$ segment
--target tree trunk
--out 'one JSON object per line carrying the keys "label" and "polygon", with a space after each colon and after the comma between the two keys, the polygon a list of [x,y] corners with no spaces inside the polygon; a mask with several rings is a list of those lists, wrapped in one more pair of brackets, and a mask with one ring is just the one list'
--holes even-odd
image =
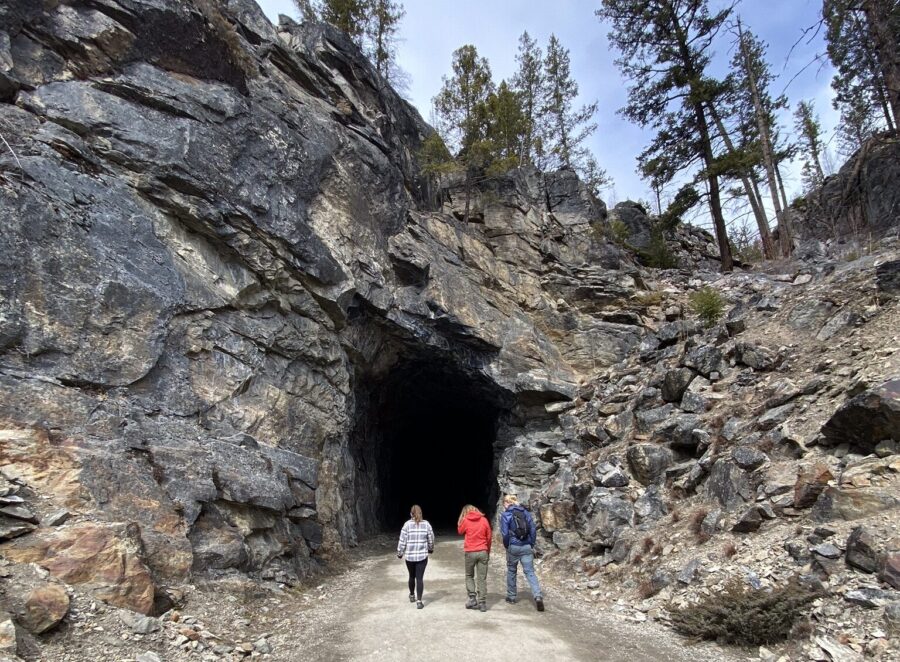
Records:
{"label": "tree trunk", "polygon": [[780,194],[782,201],[783,207],[786,211],[790,211],[790,206],[787,198],[785,189],[783,179],[780,172],[779,164],[777,162],[775,165],[775,172]]}
{"label": "tree trunk", "polygon": [[770,193],[778,223],[781,250],[784,257],[788,257],[792,253],[793,239],[793,230],[779,199],[775,170],[773,150],[766,113],[763,107],[756,79],[751,67],[746,43],[743,36],[740,20],[737,22],[739,41],[742,57],[756,117],[763,159]]}
{"label": "tree trunk", "polygon": [[707,121],[701,103],[697,102],[694,106],[695,117],[700,134],[703,156],[707,171],[707,179],[709,184],[710,208],[721,259],[721,271],[728,272],[733,271],[733,261],[728,240],[727,231],[721,206],[719,185],[717,176],[713,174],[714,156]]}
{"label": "tree trunk", "polygon": [[[757,224],[765,258],[770,260],[775,258],[774,246],[765,212],[755,184],[747,173],[741,172],[740,177]],[[735,153],[734,145],[718,113],[712,105],[708,104],[709,113],[713,119],[726,147],[730,153]]]}
{"label": "tree trunk", "polygon": [[715,162],[709,130],[703,107],[703,96],[697,86],[702,77],[696,70],[696,63],[691,56],[686,33],[678,21],[676,12],[672,10],[672,26],[677,40],[681,62],[694,100],[692,104],[701,144],[701,152],[707,171],[706,177],[709,185],[710,209],[720,254],[722,272],[729,272],[733,270],[733,262],[721,205],[719,186],[717,177],[712,169]]}
{"label": "tree trunk", "polygon": [[883,11],[875,0],[863,0],[862,9],[865,15],[869,34],[876,51],[891,110],[895,121],[900,121],[900,77],[900,56],[896,40],[892,38],[890,22],[890,13]]}

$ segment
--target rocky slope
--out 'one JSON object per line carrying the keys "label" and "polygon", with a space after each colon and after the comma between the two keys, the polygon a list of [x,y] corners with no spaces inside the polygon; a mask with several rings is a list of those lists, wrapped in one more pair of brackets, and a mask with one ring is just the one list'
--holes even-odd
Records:
{"label": "rocky slope", "polygon": [[[682,269],[661,272],[641,267],[628,248],[648,241],[649,219],[630,202],[610,214],[629,229],[625,248],[610,240],[609,213],[570,172],[514,171],[477,189],[465,223],[462,188],[452,180],[440,189],[419,173],[415,156],[430,127],[383,82],[345,36],[323,25],[270,24],[252,0],[76,0],[58,4],[0,0],[0,132],[9,144],[0,154],[0,552],[4,558],[0,651],[36,657],[44,631],[98,610],[96,600],[139,614],[167,614],[184,602],[187,582],[236,578],[294,587],[386,524],[393,470],[385,450],[386,431],[401,415],[394,396],[422,386],[440,400],[460,399],[490,430],[488,500],[514,490],[540,515],[542,548],[555,568],[598,603],[609,597],[638,618],[713,590],[734,574],[762,587],[804,574],[831,590],[816,607],[821,636],[892,656],[883,617],[895,612],[896,507],[897,248],[845,264],[816,252],[776,273],[716,274],[715,244],[703,230],[681,227],[668,243]],[[727,321],[708,330],[688,312],[686,296],[705,283],[723,293],[729,305]],[[206,655],[264,655],[265,642],[217,652],[184,633],[183,649]],[[881,582],[874,609],[845,606],[845,596]],[[863,569],[851,562],[862,539],[871,551]],[[835,626],[849,609],[854,623]]]}

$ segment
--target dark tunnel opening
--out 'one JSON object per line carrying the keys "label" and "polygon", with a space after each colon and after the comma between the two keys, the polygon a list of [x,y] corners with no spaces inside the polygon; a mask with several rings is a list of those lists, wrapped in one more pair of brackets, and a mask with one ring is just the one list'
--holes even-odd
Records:
{"label": "dark tunnel opening", "polygon": [[462,507],[470,502],[492,518],[498,496],[495,444],[500,409],[487,386],[447,364],[420,360],[399,364],[377,383],[371,384],[365,444],[373,466],[374,515],[379,529],[396,532],[408,518],[411,506],[418,503],[436,531],[455,534],[457,518]]}

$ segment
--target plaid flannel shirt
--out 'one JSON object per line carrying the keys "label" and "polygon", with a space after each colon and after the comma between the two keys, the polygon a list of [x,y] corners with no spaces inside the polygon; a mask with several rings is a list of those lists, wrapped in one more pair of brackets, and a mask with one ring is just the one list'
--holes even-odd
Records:
{"label": "plaid flannel shirt", "polygon": [[427,520],[417,523],[411,518],[403,526],[401,532],[397,550],[398,557],[405,554],[407,561],[414,562],[426,559],[429,552],[433,550],[434,544],[434,534],[431,526]]}

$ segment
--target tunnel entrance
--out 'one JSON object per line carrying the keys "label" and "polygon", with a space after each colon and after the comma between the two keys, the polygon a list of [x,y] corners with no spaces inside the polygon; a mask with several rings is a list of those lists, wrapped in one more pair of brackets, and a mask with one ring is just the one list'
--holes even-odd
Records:
{"label": "tunnel entrance", "polygon": [[[496,435],[501,407],[487,385],[446,363],[422,360],[397,363],[384,377],[369,384],[364,402],[357,402],[367,409],[357,436],[358,468],[365,475],[358,475],[357,493],[360,498],[371,497],[369,517],[375,520],[376,527],[362,525],[370,534],[380,530],[396,532],[408,518],[411,504],[419,504],[436,531],[455,532],[457,517],[463,505],[471,502],[492,517],[498,497]],[[358,509],[368,510],[357,503]]]}

